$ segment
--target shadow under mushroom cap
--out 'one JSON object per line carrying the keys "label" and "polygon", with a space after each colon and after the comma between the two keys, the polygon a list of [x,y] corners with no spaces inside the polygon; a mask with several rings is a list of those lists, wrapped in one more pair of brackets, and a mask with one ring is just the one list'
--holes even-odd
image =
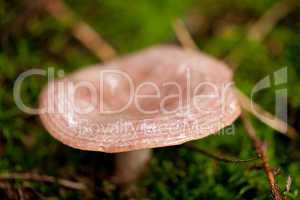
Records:
{"label": "shadow under mushroom cap", "polygon": [[[178,47],[165,45],[152,47],[111,61],[106,63],[87,67],[63,78],[49,83],[40,96],[41,121],[46,128],[56,139],[69,146],[85,150],[109,152],[119,152],[181,144],[188,141],[202,138],[214,133],[231,124],[240,115],[240,108],[232,86],[232,72],[225,64],[203,53],[192,51],[188,51]],[[120,110],[122,111],[113,113],[111,112]],[[111,110],[110,114],[104,113]]]}

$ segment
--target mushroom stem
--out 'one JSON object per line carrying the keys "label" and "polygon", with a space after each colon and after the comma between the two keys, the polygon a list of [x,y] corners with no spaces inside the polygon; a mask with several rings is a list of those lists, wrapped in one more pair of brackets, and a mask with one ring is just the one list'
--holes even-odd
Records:
{"label": "mushroom stem", "polygon": [[150,159],[151,158],[152,150],[150,149],[141,149],[143,150],[138,150],[126,152],[119,153],[116,155],[115,172],[114,176],[112,180],[114,183],[119,184],[127,184],[131,183],[137,179],[138,179],[140,175],[144,172],[145,167],[147,163]]}

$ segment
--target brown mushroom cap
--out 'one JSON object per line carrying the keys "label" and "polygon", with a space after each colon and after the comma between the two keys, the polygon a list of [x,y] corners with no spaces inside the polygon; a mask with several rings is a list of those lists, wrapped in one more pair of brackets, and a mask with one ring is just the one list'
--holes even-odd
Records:
{"label": "brown mushroom cap", "polygon": [[[203,53],[192,51],[187,51],[175,46],[157,46],[99,65],[91,66],[62,78],[49,83],[42,93],[40,99],[40,108],[44,109],[40,116],[42,122],[46,128],[56,139],[69,146],[85,150],[109,152],[119,152],[174,145],[208,136],[231,124],[240,115],[240,107],[231,87],[232,81],[232,72],[225,64]],[[116,113],[106,114],[101,111],[115,111],[125,106],[132,95],[129,82],[126,77],[111,71],[102,76],[102,81],[100,74],[106,70],[115,70],[127,74],[135,87],[136,91],[138,86],[146,82],[155,84],[157,89],[150,83],[139,88],[139,95],[153,95],[148,98],[139,98],[139,110],[136,103],[132,103],[120,112]],[[75,93],[70,94],[69,85],[80,83]],[[90,111],[82,113],[82,111],[90,105],[95,106]],[[89,90],[84,86],[91,86],[92,83],[93,89]],[[160,97],[154,96],[159,89]],[[144,111],[158,111],[154,113],[145,113]],[[177,85],[182,89],[180,94]],[[98,97],[93,99],[93,95]],[[165,84],[169,82],[174,84]],[[182,97],[180,101],[178,96]]]}

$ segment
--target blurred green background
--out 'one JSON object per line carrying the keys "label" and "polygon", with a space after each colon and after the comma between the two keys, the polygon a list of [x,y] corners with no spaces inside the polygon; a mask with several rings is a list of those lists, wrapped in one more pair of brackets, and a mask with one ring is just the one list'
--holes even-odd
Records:
{"label": "blurred green background", "polygon": [[[35,1],[0,0],[0,150],[0,173],[9,172],[35,172],[83,182],[90,186],[87,191],[79,191],[62,188],[57,184],[46,184],[38,182],[18,181],[9,181],[10,190],[16,193],[8,195],[7,189],[0,183],[0,198],[17,198],[20,190],[33,199],[45,198],[58,199],[229,199],[271,199],[270,192],[266,176],[258,162],[240,164],[219,162],[199,153],[181,146],[155,149],[153,157],[145,174],[131,192],[123,192],[107,178],[111,171],[114,156],[109,154],[80,151],[63,145],[52,138],[42,126],[37,116],[25,114],[18,109],[13,100],[13,83],[20,73],[32,68],[44,69],[51,67],[69,72],[100,61],[95,56],[73,37],[67,25],[61,23],[48,14],[42,7],[37,6]],[[288,89],[288,122],[298,130],[300,129],[300,70],[300,2],[293,2],[293,9],[287,16],[280,20],[263,41],[248,40],[247,36],[248,28],[279,0],[141,0],[137,1],[111,0],[66,0],[65,3],[73,9],[77,16],[88,23],[122,54],[160,43],[178,43],[172,27],[172,22],[178,17],[183,19],[200,49],[221,59],[227,58],[238,66],[235,76],[236,86],[248,95],[257,81],[283,67],[288,67],[288,83],[280,87]],[[292,177],[291,191],[284,194],[287,199],[300,199],[299,189],[300,185],[300,154],[299,141],[290,139],[280,134],[253,118],[254,125],[260,137],[267,141],[271,165],[280,170],[276,177],[281,191],[284,191],[288,175]],[[212,152],[234,156],[243,159],[255,157],[255,151],[239,120],[237,120],[234,135],[218,134],[196,142],[200,147]],[[39,93],[48,80],[38,77],[27,78],[22,88],[22,97],[27,105],[37,106]],[[260,93],[255,100],[266,109],[274,113],[274,92],[276,88],[271,88]]]}

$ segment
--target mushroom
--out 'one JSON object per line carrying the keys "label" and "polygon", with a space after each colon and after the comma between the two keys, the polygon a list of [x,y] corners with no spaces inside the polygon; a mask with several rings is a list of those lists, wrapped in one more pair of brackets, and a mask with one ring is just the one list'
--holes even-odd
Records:
{"label": "mushroom", "polygon": [[137,179],[151,156],[151,148],[177,145],[189,141],[203,138],[214,133],[231,124],[240,115],[240,108],[232,87],[232,72],[225,64],[206,54],[170,45],[161,45],[152,47],[105,63],[88,67],[60,79],[50,82],[42,92],[40,98],[40,117],[43,124],[52,136],[66,145],[83,150],[98,151],[110,153],[116,153],[116,171],[113,180],[117,183],[128,183]]}

